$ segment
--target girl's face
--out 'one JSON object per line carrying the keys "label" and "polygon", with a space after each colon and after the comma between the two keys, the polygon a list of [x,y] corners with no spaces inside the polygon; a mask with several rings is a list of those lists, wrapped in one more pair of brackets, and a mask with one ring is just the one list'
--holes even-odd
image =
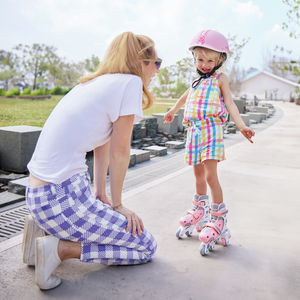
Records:
{"label": "girl's face", "polygon": [[[147,66],[143,60],[142,63],[143,72],[145,76],[148,83],[149,85],[150,83],[152,78],[158,73],[159,73],[159,69],[157,67],[155,63],[155,61],[149,61]],[[154,48],[153,55],[152,59],[158,59],[157,53],[156,52]]]}
{"label": "girl's face", "polygon": [[210,56],[205,56],[203,53],[196,51],[195,50],[196,67],[203,73],[207,73],[213,70],[213,69],[216,65],[216,62],[214,58]]}

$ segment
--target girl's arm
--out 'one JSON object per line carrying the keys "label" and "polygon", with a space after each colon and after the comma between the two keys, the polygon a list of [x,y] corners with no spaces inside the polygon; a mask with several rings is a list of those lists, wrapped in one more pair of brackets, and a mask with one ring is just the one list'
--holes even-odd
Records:
{"label": "girl's arm", "polygon": [[188,88],[185,92],[178,100],[172,108],[166,113],[164,117],[165,121],[164,124],[172,122],[174,120],[174,116],[179,109],[185,104],[190,88]]}
{"label": "girl's arm", "polygon": [[123,184],[128,167],[130,159],[130,146],[132,130],[133,127],[134,115],[128,115],[124,116],[120,116],[113,124],[113,129],[110,144],[109,162],[110,162],[109,170],[110,176],[110,180],[111,200],[113,209],[127,218],[127,222],[126,232],[128,232],[132,224],[132,236],[134,236],[137,230],[139,237],[144,229],[142,220],[132,211],[128,209],[122,205],[122,190]]}
{"label": "girl's arm", "polygon": [[107,142],[107,143],[94,149],[94,193],[97,198],[103,202],[109,205],[111,205],[110,197],[106,195],[106,182],[107,172],[109,161],[109,157],[110,141]]}
{"label": "girl's arm", "polygon": [[219,78],[219,85],[222,97],[223,97],[225,105],[231,117],[235,123],[242,134],[252,143],[253,143],[252,139],[251,139],[255,134],[255,132],[249,127],[247,127],[241,117],[237,107],[233,101],[230,90],[229,86],[229,82],[228,78],[225,74],[221,74]]}

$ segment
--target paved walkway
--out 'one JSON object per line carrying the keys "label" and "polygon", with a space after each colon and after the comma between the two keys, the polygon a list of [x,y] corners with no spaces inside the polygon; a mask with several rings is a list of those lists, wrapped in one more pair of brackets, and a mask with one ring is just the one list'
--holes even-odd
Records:
{"label": "paved walkway", "polygon": [[111,299],[131,300],[136,299],[183,299],[228,299],[232,300],[261,299],[265,300],[300,299],[300,240],[299,236],[300,220],[300,204],[299,200],[300,178],[300,106],[290,103],[272,103],[284,112],[283,116],[278,122],[256,136],[253,145],[246,141],[227,148],[226,154],[227,160],[219,164],[220,181],[223,188],[224,200],[229,210],[228,223],[232,236],[230,243],[226,248],[218,244],[214,251],[202,258],[198,250],[200,243],[195,232],[192,237],[177,240],[175,233],[178,227],[178,220],[191,206],[190,200],[194,192],[194,181],[192,168],[188,167],[131,190],[124,194],[124,204],[134,210],[141,216],[148,230],[154,234],[158,243],[157,257],[150,264],[135,266],[104,266],[94,263],[88,265],[75,260],[64,261],[54,273],[64,280],[59,288],[43,292],[34,284],[34,269],[28,267],[21,262],[21,242],[22,235],[0,244],[0,299]]}

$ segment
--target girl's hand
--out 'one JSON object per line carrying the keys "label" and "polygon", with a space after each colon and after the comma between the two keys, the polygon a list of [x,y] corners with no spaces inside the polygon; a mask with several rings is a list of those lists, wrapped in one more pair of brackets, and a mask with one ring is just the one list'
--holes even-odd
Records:
{"label": "girl's hand", "polygon": [[102,202],[110,206],[112,206],[111,201],[111,200],[110,196],[106,195],[101,197],[99,196],[96,197]]}
{"label": "girl's hand", "polygon": [[166,113],[164,117],[165,121],[164,124],[172,122],[174,119],[174,113],[172,113],[171,109],[170,111]]}
{"label": "girl's hand", "polygon": [[132,237],[134,237],[136,232],[137,232],[138,236],[141,236],[141,232],[144,231],[144,227],[142,219],[138,216],[132,211],[122,205],[120,205],[114,210],[116,211],[123,215],[127,218],[127,223],[126,232],[128,232],[132,224]]}
{"label": "girl's hand", "polygon": [[253,143],[252,139],[250,138],[254,137],[255,133],[250,127],[245,126],[245,127],[240,130],[243,135],[252,143]]}

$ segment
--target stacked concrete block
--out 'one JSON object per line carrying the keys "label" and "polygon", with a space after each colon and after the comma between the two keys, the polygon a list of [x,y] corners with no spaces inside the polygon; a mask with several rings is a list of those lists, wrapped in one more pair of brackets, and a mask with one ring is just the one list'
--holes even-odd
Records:
{"label": "stacked concrete block", "polygon": [[262,114],[260,113],[251,112],[247,114],[251,117],[249,118],[255,120],[259,123],[262,122]]}
{"label": "stacked concrete block", "polygon": [[150,159],[150,151],[141,150],[137,149],[131,149],[130,152],[131,155],[135,155],[135,163],[138,164],[143,162],[151,160]]}
{"label": "stacked concrete block", "polygon": [[246,126],[249,126],[250,124],[250,116],[247,114],[240,114],[240,115]]}
{"label": "stacked concrete block", "polygon": [[18,180],[13,180],[8,183],[8,192],[16,194],[25,196],[26,190],[26,188],[28,184],[28,177],[24,177],[26,178],[16,179]]}
{"label": "stacked concrete block", "polygon": [[168,141],[170,142],[166,142],[165,145],[167,148],[172,149],[176,149],[176,150],[185,148],[185,142],[179,141]]}
{"label": "stacked concrete block", "polygon": [[238,109],[240,114],[244,114],[245,112],[245,100],[241,99],[233,99],[233,100],[236,105]]}
{"label": "stacked concrete block", "polygon": [[[185,109],[184,108],[180,108],[176,114],[178,115],[178,130],[179,132],[183,132],[184,131],[184,127],[182,123],[183,122],[184,114]],[[172,108],[170,106],[168,109],[167,107],[167,111],[168,111]]]}
{"label": "stacked concrete block", "polygon": [[152,137],[156,137],[155,136],[157,132],[157,118],[154,116],[146,116],[141,120],[142,126],[142,127],[146,127],[146,136]]}
{"label": "stacked concrete block", "polygon": [[167,147],[155,146],[149,146],[151,147],[146,147],[145,150],[150,152],[151,155],[158,156],[163,156],[167,155]]}
{"label": "stacked concrete block", "polygon": [[0,127],[0,169],[14,172],[18,173],[22,173],[27,171],[27,165],[31,158],[33,153],[39,136],[42,129],[43,128],[30,126],[20,125],[22,126],[16,126]]}
{"label": "stacked concrete block", "polygon": [[142,138],[142,124],[139,122],[134,124],[133,123],[132,139],[133,140],[137,140]]}
{"label": "stacked concrete block", "polygon": [[268,114],[268,109],[269,111],[268,107],[257,106],[256,108],[255,108],[258,113],[263,113]]}
{"label": "stacked concrete block", "polygon": [[147,134],[146,130],[146,127],[141,127],[141,138],[145,138],[147,136],[146,132]]}
{"label": "stacked concrete block", "polygon": [[162,113],[153,114],[153,115],[157,120],[158,127],[158,131],[166,132],[170,134],[176,134],[178,131],[178,115],[176,114],[175,113],[173,122],[165,124],[163,123],[165,122],[164,115],[166,114]]}

